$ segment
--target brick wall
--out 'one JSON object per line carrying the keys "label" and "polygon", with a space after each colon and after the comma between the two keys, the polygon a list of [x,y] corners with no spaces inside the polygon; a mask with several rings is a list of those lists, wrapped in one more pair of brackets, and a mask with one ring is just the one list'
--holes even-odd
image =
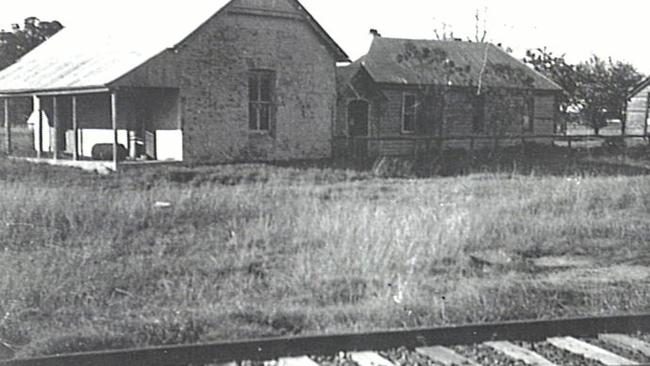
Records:
{"label": "brick wall", "polygon": [[[301,15],[285,1],[263,2],[266,8],[275,6],[285,14],[281,17],[271,17],[247,15],[241,7],[257,5],[255,1],[239,0],[228,6],[236,8],[236,12],[223,12],[204,26],[177,54],[180,79],[184,156],[186,160],[218,162],[328,158],[331,154],[331,141],[336,97],[335,58],[305,21],[291,18]],[[248,125],[248,76],[251,69],[271,69],[276,73],[275,98],[275,116],[276,126],[274,134],[250,132]],[[295,14],[287,14],[291,9]]]}

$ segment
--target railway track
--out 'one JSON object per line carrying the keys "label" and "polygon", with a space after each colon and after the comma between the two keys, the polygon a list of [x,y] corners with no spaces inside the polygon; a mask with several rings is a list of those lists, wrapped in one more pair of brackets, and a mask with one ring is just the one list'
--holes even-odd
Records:
{"label": "railway track", "polygon": [[30,359],[16,359],[0,362],[0,366],[205,366],[211,365],[246,366],[405,366],[415,365],[430,366],[524,365],[539,366],[569,365],[602,366],[650,365],[650,314],[638,315],[535,321],[523,321],[413,330],[303,337],[281,338],[208,344],[73,354]]}

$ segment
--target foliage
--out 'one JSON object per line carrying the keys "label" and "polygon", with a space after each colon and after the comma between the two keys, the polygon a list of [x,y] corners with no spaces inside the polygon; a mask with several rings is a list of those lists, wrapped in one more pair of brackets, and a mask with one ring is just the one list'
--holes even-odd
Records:
{"label": "foliage", "polygon": [[609,58],[605,60],[594,55],[588,60],[575,65],[568,63],[563,55],[558,57],[544,47],[536,50],[529,50],[524,60],[536,70],[555,82],[564,89],[563,98],[561,102],[561,111],[566,115],[570,107],[578,107],[583,113],[591,127],[598,133],[599,129],[605,126],[607,119],[617,119],[624,120],[624,111],[626,99],[629,91],[643,79],[643,75],[636,70],[632,65]]}
{"label": "foliage", "polygon": [[[419,46],[412,41],[404,42],[403,50],[396,57],[397,62],[415,73],[435,74],[438,85],[416,85],[420,92],[421,103],[428,104],[441,97],[456,93],[464,93],[472,101],[473,109],[480,105],[480,110],[474,112],[477,120],[473,133],[504,136],[509,134],[516,135],[522,133],[523,123],[529,112],[527,108],[531,100],[534,87],[534,80],[527,69],[503,63],[489,62],[488,57],[493,46],[488,43],[481,43],[481,56],[485,59],[479,67],[456,63],[444,48],[438,47]],[[426,105],[421,109],[420,114],[431,113],[431,109],[440,110]],[[430,120],[429,116],[420,116],[420,120]],[[478,103],[477,100],[488,101]]]}
{"label": "foliage", "polygon": [[545,48],[541,48],[536,50],[528,50],[525,57],[524,62],[532,66],[535,70],[553,81],[557,84],[564,90],[563,97],[560,101],[560,105],[561,111],[566,112],[569,107],[577,104],[576,93],[578,86],[577,76],[575,66],[567,62],[564,55],[560,56],[556,56]]}
{"label": "foliage", "polygon": [[605,126],[607,118],[623,120],[627,96],[630,91],[643,79],[643,75],[638,72],[632,65],[610,59],[605,60],[593,55],[590,59],[577,65],[576,70],[579,80],[576,95],[584,109],[585,113],[595,130]]}
{"label": "foliage", "polygon": [[62,24],[57,21],[41,21],[35,17],[30,17],[25,19],[22,29],[19,24],[14,24],[11,31],[0,31],[0,69],[3,69],[14,63],[23,56],[36,47],[55,34],[63,28]]}

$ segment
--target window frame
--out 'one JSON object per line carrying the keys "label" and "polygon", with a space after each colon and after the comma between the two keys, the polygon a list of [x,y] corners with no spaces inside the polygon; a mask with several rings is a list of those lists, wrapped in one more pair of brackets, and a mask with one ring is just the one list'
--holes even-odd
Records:
{"label": "window frame", "polygon": [[[272,132],[274,120],[275,91],[276,87],[276,71],[267,69],[253,69],[248,71],[248,130],[250,133],[265,134],[269,134]],[[263,116],[264,107],[267,109],[266,121],[264,121]],[[264,85],[268,85],[268,90],[264,91]],[[263,99],[266,94],[268,100]],[[252,94],[254,89],[256,95]],[[251,113],[255,110],[255,114]]]}
{"label": "window frame", "polygon": [[[407,92],[402,93],[401,124],[401,134],[414,134],[416,133],[418,105],[418,97],[417,93]],[[413,98],[413,104],[410,108],[412,113],[412,129],[407,131],[406,126],[407,109],[406,100],[409,96]]]}

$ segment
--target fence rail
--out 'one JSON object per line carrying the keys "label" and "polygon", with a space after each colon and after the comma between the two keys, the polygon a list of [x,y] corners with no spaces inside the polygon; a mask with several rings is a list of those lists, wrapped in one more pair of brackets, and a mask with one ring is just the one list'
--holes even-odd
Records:
{"label": "fence rail", "polygon": [[357,136],[351,137],[339,137],[334,140],[381,141],[447,141],[470,140],[529,140],[544,139],[565,140],[563,141],[571,140],[575,141],[589,139],[604,139],[602,140],[617,138],[627,139],[631,138],[640,139],[650,139],[650,134],[608,135],[592,135],[586,134],[566,135],[550,134],[548,135],[468,135],[446,136],[428,136],[424,135],[416,136],[396,136],[374,137]]}
{"label": "fence rail", "polygon": [[[356,157],[369,155],[370,156],[395,155],[372,152],[373,148],[378,151],[377,144],[394,142],[410,144],[410,153],[399,154],[407,156],[430,152],[438,152],[459,147],[450,145],[447,143],[466,143],[463,149],[471,151],[479,149],[487,150],[485,146],[489,143],[489,149],[496,150],[506,146],[518,145],[525,151],[526,145],[544,140],[554,143],[565,143],[569,149],[580,147],[579,143],[598,141],[607,142],[625,147],[627,143],[620,143],[630,139],[641,140],[650,144],[650,134],[602,135],[580,134],[549,134],[547,135],[468,135],[446,136],[428,136],[424,135],[414,136],[400,136],[368,137],[360,136],[335,138],[333,143],[347,147],[347,155]],[[483,146],[476,146],[482,142]]]}

